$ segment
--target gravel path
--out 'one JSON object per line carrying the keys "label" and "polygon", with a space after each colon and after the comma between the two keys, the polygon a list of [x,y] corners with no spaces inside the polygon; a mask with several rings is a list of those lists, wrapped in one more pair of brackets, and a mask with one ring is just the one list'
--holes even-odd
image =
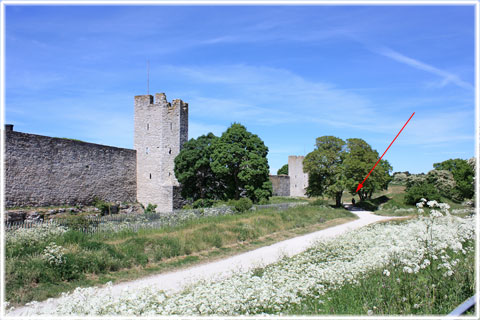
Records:
{"label": "gravel path", "polygon": [[[330,238],[344,233],[379,221],[383,221],[405,217],[388,217],[375,215],[368,211],[364,211],[358,208],[353,208],[347,204],[347,208],[357,215],[359,219],[326,229],[318,231],[279,242],[269,246],[259,248],[254,250],[217,261],[198,265],[182,270],[165,273],[127,282],[120,283],[115,285],[110,289],[112,293],[119,294],[125,289],[138,289],[150,286],[168,293],[172,293],[180,290],[190,284],[201,279],[219,279],[227,277],[233,273],[242,270],[246,270],[273,263],[286,256],[292,256],[304,251],[313,245],[318,239]],[[30,307],[26,306],[14,310],[6,315],[13,316],[19,316],[24,315]],[[58,302],[57,299],[49,299],[40,303],[43,307],[54,308]]]}

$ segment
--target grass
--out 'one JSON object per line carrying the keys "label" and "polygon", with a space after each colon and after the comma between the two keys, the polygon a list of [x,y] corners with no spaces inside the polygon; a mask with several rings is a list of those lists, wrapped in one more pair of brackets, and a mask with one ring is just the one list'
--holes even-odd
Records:
{"label": "grass", "polygon": [[272,204],[284,203],[297,202],[307,202],[308,200],[308,198],[302,197],[288,197],[278,196],[274,196],[269,199],[269,203]]}
{"label": "grass", "polygon": [[[93,235],[71,230],[53,239],[43,239],[27,248],[13,245],[6,245],[6,263],[5,272],[7,300],[14,305],[21,305],[33,300],[41,301],[77,287],[91,286],[111,281],[115,282],[134,279],[151,274],[179,268],[193,264],[223,257],[298,235],[355,219],[353,214],[342,208],[333,209],[321,206],[307,205],[280,211],[274,208],[268,208],[237,215],[210,217],[189,221],[178,226],[152,230],[126,231],[115,233],[97,233]],[[60,265],[51,265],[42,258],[45,248],[51,241],[64,248],[64,262]]]}
{"label": "grass", "polygon": [[[336,290],[328,291],[319,299],[306,298],[300,304],[287,306],[283,314],[322,315],[326,314],[335,315],[428,315],[447,314],[475,293],[475,259],[473,250],[465,257],[450,250],[447,252],[453,259],[458,258],[459,262],[455,267],[455,273],[450,277],[445,277],[442,270],[438,270],[436,266],[443,262],[436,260],[429,267],[422,269],[417,273],[407,274],[399,267],[392,264],[381,269],[371,271],[355,285],[346,285]],[[383,270],[387,270],[390,274],[386,275]]]}

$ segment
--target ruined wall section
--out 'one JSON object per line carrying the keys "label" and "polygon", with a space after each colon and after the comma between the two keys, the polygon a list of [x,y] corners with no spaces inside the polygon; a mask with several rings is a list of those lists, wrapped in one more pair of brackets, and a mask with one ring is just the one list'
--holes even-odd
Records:
{"label": "ruined wall section", "polygon": [[288,174],[290,178],[290,196],[297,197],[306,197],[306,189],[308,186],[308,174],[303,172],[303,164],[304,156],[288,156]]}
{"label": "ruined wall section", "polygon": [[272,183],[273,194],[271,195],[276,196],[290,196],[290,177],[287,175],[270,175],[269,178]]}
{"label": "ruined wall section", "polygon": [[181,147],[188,137],[188,105],[179,99],[169,103],[164,93],[156,93],[154,102],[152,95],[135,96],[134,135],[134,147],[137,152],[137,200],[144,205],[153,204],[157,205],[157,211],[164,212],[170,212],[175,208],[174,199],[174,188],[179,186],[174,174],[174,159],[179,154]]}
{"label": "ruined wall section", "polygon": [[5,132],[5,207],[11,207],[89,204],[96,198],[107,201],[136,202],[136,154],[135,150],[119,148],[78,141],[60,138],[56,138],[13,131],[10,125]]}

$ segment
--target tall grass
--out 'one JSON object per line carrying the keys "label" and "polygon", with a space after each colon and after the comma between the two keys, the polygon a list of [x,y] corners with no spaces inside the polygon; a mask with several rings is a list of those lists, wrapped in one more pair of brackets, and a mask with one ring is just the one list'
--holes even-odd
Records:
{"label": "tall grass", "polygon": [[[57,295],[74,283],[78,286],[89,285],[96,281],[102,282],[102,275],[108,274],[113,276],[117,273],[148,268],[152,269],[171,263],[171,259],[184,257],[207,251],[254,241],[277,232],[316,225],[337,218],[353,219],[354,215],[345,210],[318,206],[300,206],[281,211],[273,208],[263,209],[242,214],[208,217],[186,221],[174,227],[166,227],[159,229],[142,229],[137,231],[125,230],[115,233],[102,232],[89,234],[74,230],[58,233],[49,233],[44,237],[36,237],[33,231],[25,231],[33,235],[28,246],[22,245],[15,241],[8,241],[6,247],[6,267],[5,272],[7,300],[15,304],[21,304],[34,300],[39,300]],[[62,248],[62,265],[50,265],[45,259],[45,249],[50,243],[54,243]]]}

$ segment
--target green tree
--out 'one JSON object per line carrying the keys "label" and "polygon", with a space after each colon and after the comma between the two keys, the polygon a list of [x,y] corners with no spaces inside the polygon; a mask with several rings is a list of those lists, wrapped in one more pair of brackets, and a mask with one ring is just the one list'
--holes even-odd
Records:
{"label": "green tree", "polygon": [[202,135],[196,139],[191,139],[184,144],[182,150],[175,159],[175,165],[174,170],[177,180],[182,184],[182,197],[186,199],[198,200],[199,199],[213,199],[222,198],[222,194],[224,187],[214,173],[211,167],[211,157],[215,141],[219,139],[211,132],[206,135]]}
{"label": "green tree", "polygon": [[[372,149],[370,145],[362,139],[353,138],[351,139],[347,139],[346,155],[344,161],[346,184],[346,188],[351,194],[355,194],[358,184],[363,181],[372,168],[378,160],[379,156],[378,152]],[[364,183],[358,194],[361,200],[370,199],[373,193],[376,191],[388,188],[388,184],[391,180],[390,172],[392,167],[387,160],[381,160]]]}
{"label": "green tree", "polygon": [[269,169],[267,157],[268,149],[263,142],[258,136],[247,131],[245,127],[238,123],[233,123],[214,144],[213,149],[211,167],[216,176],[220,179],[225,186],[225,196],[229,199],[233,198],[237,200],[244,196],[250,198],[253,202],[257,202],[263,199],[268,199],[272,193],[272,185],[269,179]]}
{"label": "green tree", "polygon": [[332,136],[323,136],[316,139],[316,148],[306,156],[303,162],[304,168],[304,172],[308,173],[309,179],[309,184],[306,191],[308,196],[327,196],[335,199],[337,206],[341,206],[341,198],[346,184],[345,173],[343,163],[345,156],[345,143],[342,139]]}
{"label": "green tree", "polygon": [[288,175],[288,164],[283,165],[277,172],[277,175]]}
{"label": "green tree", "polygon": [[456,185],[455,189],[457,190],[461,197],[469,199],[473,197],[475,188],[474,183],[475,171],[474,166],[469,163],[475,164],[474,162],[461,159],[450,159],[440,163],[436,163],[432,166],[437,170],[446,170],[451,172],[455,181]]}

